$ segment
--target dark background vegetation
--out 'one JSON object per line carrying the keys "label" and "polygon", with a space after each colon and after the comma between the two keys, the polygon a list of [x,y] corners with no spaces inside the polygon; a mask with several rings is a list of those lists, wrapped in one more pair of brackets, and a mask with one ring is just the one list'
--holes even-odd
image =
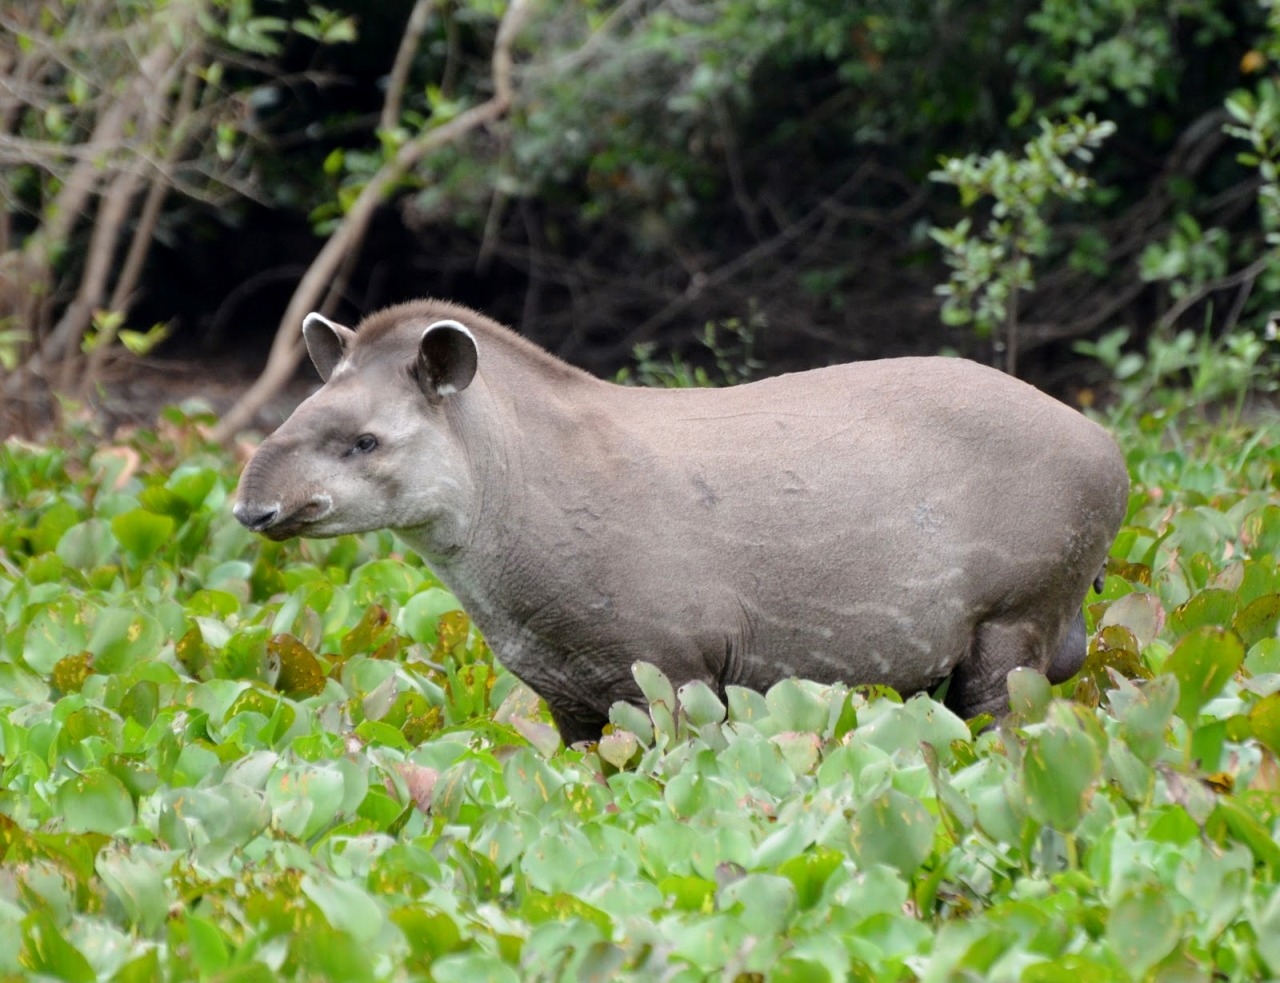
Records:
{"label": "dark background vegetation", "polygon": [[[635,363],[637,345],[711,365],[717,357],[697,336],[706,322],[737,324],[717,342],[737,375],[947,348],[999,362],[999,332],[965,317],[939,318],[948,264],[931,231],[970,217],[978,230],[1001,211],[930,178],[945,157],[1018,151],[1044,121],[1091,114],[1116,126],[1088,164],[1089,190],[1036,204],[1047,226],[1016,304],[1020,374],[1061,393],[1091,380],[1072,344],[1127,326],[1131,344],[1185,327],[1218,336],[1246,328],[1261,333],[1280,284],[1271,256],[1267,153],[1229,133],[1228,96],[1251,92],[1254,130],[1265,145],[1274,125],[1271,8],[1253,2],[1122,0],[997,2],[913,0],[578,0],[528,4],[513,45],[512,100],[494,117],[422,154],[392,179],[326,284],[325,310],[347,323],[392,302],[429,294],[461,300],[511,324],[566,359],[607,375]],[[492,0],[310,4],[264,0],[185,0],[162,9],[132,0],[9,4],[0,24],[0,186],[6,212],[0,245],[0,351],[6,355],[9,426],[48,419],[34,407],[50,388],[89,398],[122,358],[122,332],[167,325],[167,340],[132,338],[148,360],[193,360],[248,379],[261,367],[299,282],[356,198],[403,145],[496,96],[489,62],[505,6]],[[81,161],[91,161],[74,221],[58,223]],[[144,256],[135,282],[118,284],[134,241]],[[100,125],[113,104],[128,118],[113,134]],[[94,249],[106,252],[101,283],[89,283]],[[167,75],[146,60],[169,43]],[[155,188],[164,199],[150,220],[142,206]],[[195,98],[184,105],[181,87],[194,77]],[[395,80],[398,49],[407,72]]]}

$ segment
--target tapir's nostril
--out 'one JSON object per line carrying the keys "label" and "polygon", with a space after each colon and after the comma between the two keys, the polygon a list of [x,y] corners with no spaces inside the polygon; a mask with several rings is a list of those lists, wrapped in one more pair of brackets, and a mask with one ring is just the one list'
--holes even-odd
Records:
{"label": "tapir's nostril", "polygon": [[238,502],[233,509],[233,514],[240,523],[252,531],[259,532],[273,525],[281,513],[279,505],[264,507],[242,502]]}

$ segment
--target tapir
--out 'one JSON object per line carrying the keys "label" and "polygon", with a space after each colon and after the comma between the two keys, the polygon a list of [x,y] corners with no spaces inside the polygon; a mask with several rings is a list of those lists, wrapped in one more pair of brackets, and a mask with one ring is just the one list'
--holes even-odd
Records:
{"label": "tapir", "polygon": [[567,364],[497,322],[455,303],[422,299],[374,313],[353,330],[313,313],[303,321],[305,344],[324,384],[260,445],[242,474],[234,514],[246,527],[275,540],[391,529],[425,559],[480,629],[502,664],[544,698],[566,743],[598,737],[614,701],[643,702],[632,664],[654,662],[676,686],[699,679],[723,696],[728,685],[763,691],[786,677],[890,686],[907,695],[947,681],[946,703],[963,716],[1007,711],[1007,674],[1028,666],[1059,682],[1078,672],[1087,648],[1082,604],[1126,512],[1129,482],[1122,454],[1105,429],[1028,384],[971,361],[941,357],[894,358],[837,365],[719,389],[656,390],[611,384]]}

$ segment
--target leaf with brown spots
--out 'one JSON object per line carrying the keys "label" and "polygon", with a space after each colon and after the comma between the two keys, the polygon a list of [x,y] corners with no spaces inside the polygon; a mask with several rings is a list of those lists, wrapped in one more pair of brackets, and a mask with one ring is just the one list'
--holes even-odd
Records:
{"label": "leaf with brown spots", "polygon": [[455,610],[440,615],[437,624],[437,639],[432,652],[432,660],[442,663],[451,658],[459,663],[472,661],[467,658],[466,647],[470,632],[470,620],[463,611]]}
{"label": "leaf with brown spots", "polygon": [[340,641],[340,651],[346,656],[371,653],[386,641],[389,634],[394,631],[389,615],[385,608],[375,604],[368,608],[355,627],[345,634]]}
{"label": "leaf with brown spots", "polygon": [[86,679],[95,672],[92,667],[93,655],[88,652],[83,652],[77,655],[66,656],[56,663],[52,671],[52,680],[55,686],[64,693],[76,693],[80,691]]}
{"label": "leaf with brown spots", "polygon": [[268,658],[278,663],[279,671],[275,684],[276,690],[292,698],[316,695],[323,691],[325,684],[325,671],[317,657],[297,638],[288,634],[278,634],[271,637],[266,644]]}
{"label": "leaf with brown spots", "polygon": [[191,627],[175,645],[175,655],[178,660],[192,677],[201,678],[211,661],[211,654],[208,646],[205,642],[201,630],[197,627]]}

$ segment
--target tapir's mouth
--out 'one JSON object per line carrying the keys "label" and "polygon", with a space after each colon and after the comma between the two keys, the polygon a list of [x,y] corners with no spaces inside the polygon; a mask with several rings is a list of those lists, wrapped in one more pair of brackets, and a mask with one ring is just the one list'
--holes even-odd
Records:
{"label": "tapir's mouth", "polygon": [[249,529],[277,542],[286,540],[299,535],[305,535],[308,528],[328,516],[332,511],[332,500],[328,495],[320,494],[313,497],[303,505],[291,512],[284,512],[279,503],[258,507],[242,501],[233,510],[238,520]]}
{"label": "tapir's mouth", "polygon": [[283,524],[260,530],[260,534],[273,541],[280,542],[297,537],[305,528],[307,523],[291,523]]}

